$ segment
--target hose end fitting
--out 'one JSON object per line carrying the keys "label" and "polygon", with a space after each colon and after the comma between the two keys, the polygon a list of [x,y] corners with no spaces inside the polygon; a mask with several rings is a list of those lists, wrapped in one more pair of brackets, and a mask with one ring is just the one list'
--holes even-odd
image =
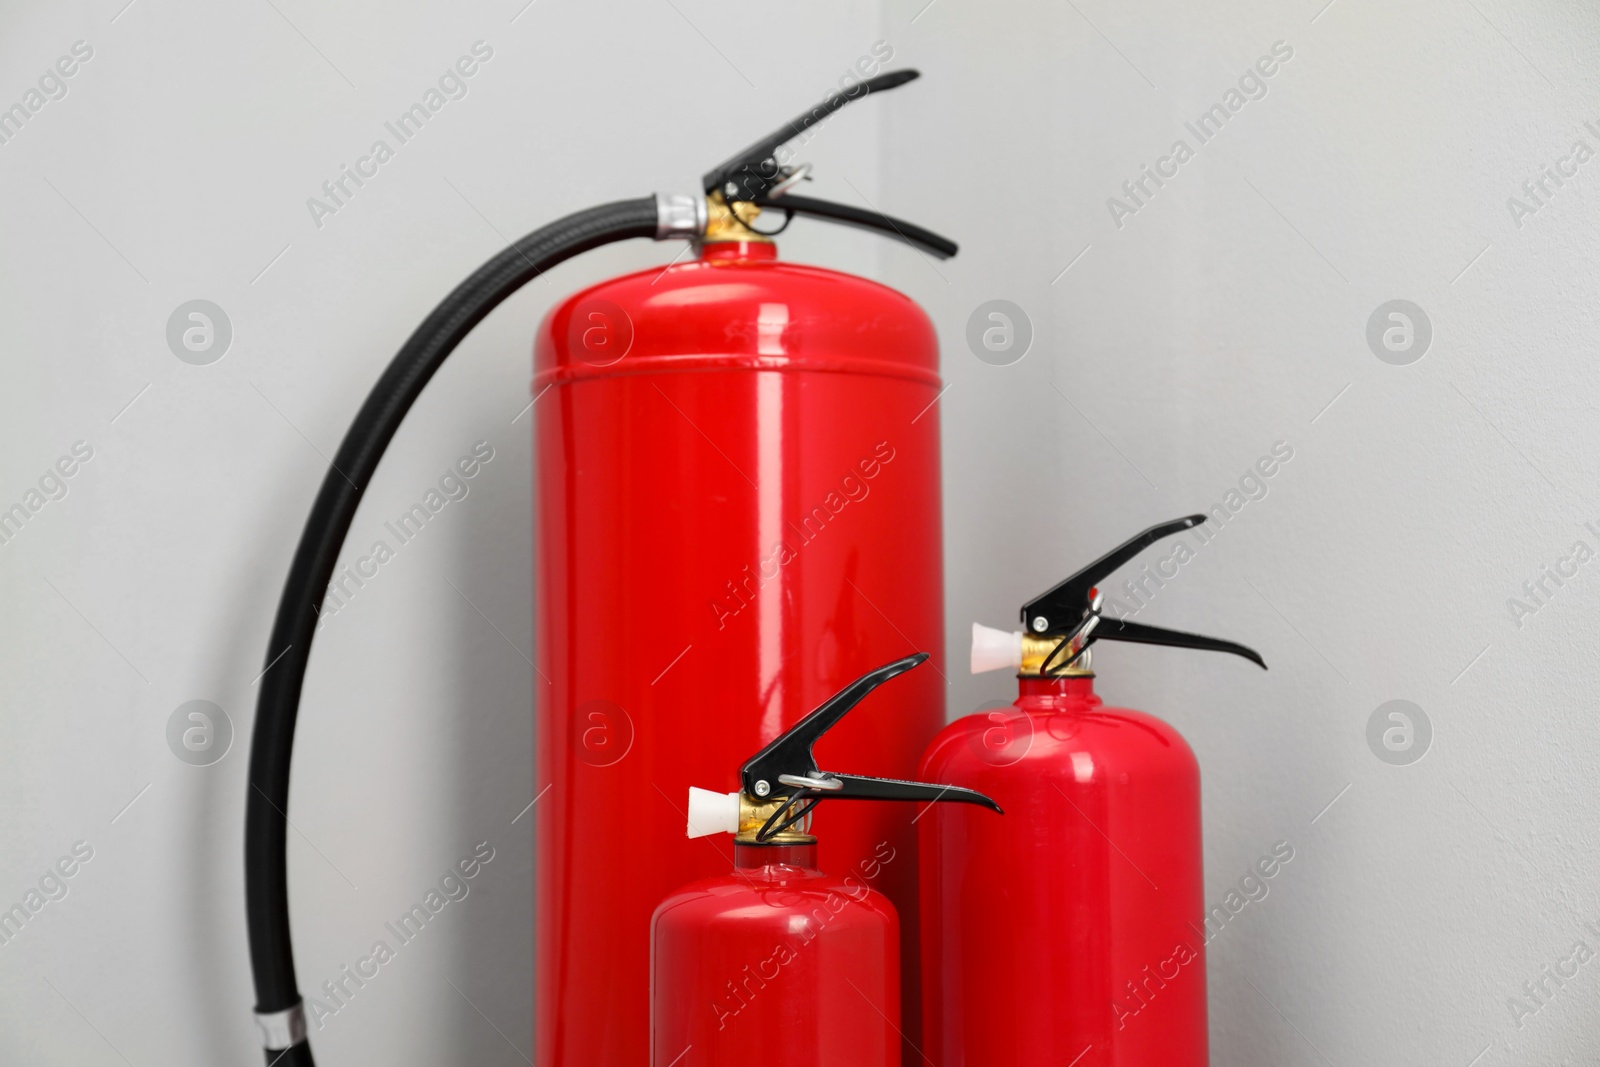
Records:
{"label": "hose end fitting", "polygon": [[705,235],[708,222],[708,212],[705,199],[700,195],[666,194],[656,193],[657,221],[655,240],[685,239],[698,240]]}

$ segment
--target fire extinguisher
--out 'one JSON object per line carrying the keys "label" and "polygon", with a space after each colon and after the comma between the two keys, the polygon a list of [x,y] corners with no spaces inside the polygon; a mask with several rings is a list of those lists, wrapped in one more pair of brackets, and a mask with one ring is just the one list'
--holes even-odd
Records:
{"label": "fire extinguisher", "polygon": [[1233,653],[1266,668],[1261,656],[1243,645],[1107,616],[1097,587],[1144,548],[1205,520],[1199,514],[1151,527],[1022,607],[1022,632],[973,627],[972,671],[1016,668],[1021,692],[1011,708],[961,718],[942,731],[923,756],[919,776],[982,790],[1007,809],[1004,820],[975,819],[957,809],[934,810],[919,822],[926,1051],[933,1067],[1007,1067],[1035,1063],[1079,1067],[1204,1067],[1208,1060],[1200,789],[1197,763],[1186,741],[1168,723],[1140,711],[1104,706],[1094,690],[1089,646],[1104,639]]}
{"label": "fire extinguisher", "polygon": [[874,887],[894,865],[913,862],[886,839],[842,876],[818,869],[817,838],[810,833],[813,809],[824,799],[962,802],[1001,811],[990,797],[959,787],[821,771],[812,746],[878,685],[925,662],[927,654],[917,653],[869,672],[841,690],[743,764],[739,789],[728,794],[690,787],[687,814],[688,837],[734,833],[733,871],[684,886],[661,902],[652,919],[651,1067],[816,1067],[823,1064],[896,1067],[901,1063],[899,920],[895,906]]}
{"label": "fire extinguisher", "polygon": [[[357,507],[389,442],[432,374],[476,324],[522,285],[579,253],[628,238],[687,239],[700,255],[591,287],[553,309],[537,332],[534,387],[538,500],[536,735],[536,1059],[541,1067],[636,1067],[647,1054],[649,915],[671,888],[718,869],[715,854],[676,835],[683,787],[729,775],[740,756],[772,740],[839,683],[906,648],[938,646],[943,631],[937,344],[928,316],[903,294],[847,274],[781,262],[758,214],[802,215],[865,228],[942,258],[955,254],[955,244],[903,219],[794,194],[809,167],[788,164],[784,146],[853,100],[914,80],[912,70],[883,74],[827,99],[704,175],[703,194],[620,201],[578,212],[517,240],[462,283],[418,326],[366,399],[325,475],[289,570],[266,655],[251,746],[245,840],[247,920],[259,1025],[268,1064],[302,1067],[313,1063],[291,945],[285,847],[294,727],[319,611]],[[906,686],[871,723],[843,727],[828,742],[832,756],[871,772],[908,777],[920,750],[943,723],[943,686],[928,678]],[[822,859],[839,870],[853,867],[884,840],[909,857],[916,833],[870,811],[834,815]],[[883,877],[887,895],[915,915],[914,865],[902,862]],[[901,950],[915,961],[914,925]],[[901,628],[886,637],[880,616]]]}

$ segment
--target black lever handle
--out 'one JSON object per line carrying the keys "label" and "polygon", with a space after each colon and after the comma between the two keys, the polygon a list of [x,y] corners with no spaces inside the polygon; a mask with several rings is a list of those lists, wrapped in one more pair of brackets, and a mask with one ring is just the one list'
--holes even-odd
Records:
{"label": "black lever handle", "polygon": [[815,778],[821,774],[811,750],[815,742],[873,690],[890,679],[914,668],[930,658],[927,653],[918,652],[867,673],[843,688],[748,760],[741,770],[742,789],[747,795],[758,798],[780,797],[800,791],[800,787],[787,786],[778,780],[784,775]]}
{"label": "black lever handle", "polygon": [[1265,670],[1267,666],[1259,653],[1244,645],[1231,641],[1180,631],[1173,630],[1102,616],[1098,624],[1084,642],[1084,648],[1101,639],[1230,653],[1250,660]]}
{"label": "black lever handle", "polygon": [[[719,195],[729,204],[744,200],[764,209],[784,211],[786,219],[800,214],[867,230],[892,238],[945,260],[958,252],[958,244],[925,228],[878,212],[818,199],[789,195],[786,186],[801,175],[795,168],[780,164],[776,156],[778,148],[854,100],[898,87],[921,76],[917,70],[902,70],[879,75],[860,84],[847,94],[830,93],[823,101],[706,173],[702,178],[705,195]],[[733,219],[743,224],[737,213]]]}
{"label": "black lever handle", "polygon": [[890,90],[920,77],[920,71],[909,69],[879,75],[860,84],[853,95],[832,93],[821,102],[733,156],[703,176],[703,190],[708,195],[719,192],[729,201],[757,199],[781,179],[780,168],[774,156],[779,147],[854,100],[878,92]]}
{"label": "black lever handle", "polygon": [[827,799],[841,798],[922,801],[951,801],[973,803],[1003,813],[999,805],[989,797],[976,791],[956,786],[925,783],[911,781],[840,774],[832,774],[830,778],[842,784],[842,788],[825,792]]}
{"label": "black lever handle", "polygon": [[1058,642],[1039,668],[1042,675],[1051,676],[1071,666],[1095,641],[1103,639],[1230,653],[1247,659],[1266,669],[1264,659],[1251,648],[1235,642],[1104,616],[1093,591],[1119,568],[1133,559],[1137,554],[1165,537],[1193,528],[1206,521],[1206,515],[1196,514],[1151,526],[1021,607],[1022,624],[1034,634],[1055,638]]}
{"label": "black lever handle", "polygon": [[824,200],[785,193],[777,198],[757,197],[752,202],[763,208],[812,216],[871,231],[920,249],[941,259],[948,259],[958,252],[959,246],[954,242],[921,226],[882,213]]}
{"label": "black lever handle", "polygon": [[1000,806],[981,793],[959,787],[846,774],[832,774],[818,769],[812,750],[814,743],[865,697],[884,682],[923,663],[930,657],[921,651],[867,673],[839,691],[747,761],[741,770],[741,787],[746,796],[762,800],[783,800],[755,836],[762,843],[803,819],[822,799],[849,799],[965,802],[979,804],[1000,813]]}
{"label": "black lever handle", "polygon": [[1064,632],[1076,628],[1089,610],[1091,591],[1139,553],[1163,538],[1192,528],[1204,522],[1206,518],[1202,513],[1154,525],[1120,545],[1022,607],[1021,616],[1024,627],[1040,634]]}

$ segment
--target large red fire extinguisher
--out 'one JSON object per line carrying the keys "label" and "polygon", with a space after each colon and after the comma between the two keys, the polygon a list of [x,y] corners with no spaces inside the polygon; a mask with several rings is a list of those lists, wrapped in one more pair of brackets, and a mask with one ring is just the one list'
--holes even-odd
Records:
{"label": "large red fire extinguisher", "polygon": [[[581,211],[518,240],[469,277],[417,328],[368,397],[328,470],[290,568],[268,649],[252,740],[246,828],[246,900],[259,1025],[268,1063],[286,1067],[312,1064],[290,941],[285,852],[292,735],[318,612],[356,508],[387,444],[434,371],[479,320],[525,283],[574,255],[624,238],[689,239],[699,256],[590,287],[553,309],[537,332],[534,391],[537,452],[536,1059],[540,1067],[638,1067],[648,1054],[649,919],[671,888],[726,867],[716,850],[683,839],[680,800],[691,783],[728,785],[739,757],[775,739],[824,696],[874,663],[943,641],[937,341],[929,318],[906,296],[860,277],[782,262],[757,215],[807,216],[868,229],[946,258],[955,244],[905,220],[793,193],[808,169],[787,164],[783,146],[851,101],[916,78],[903,71],[878,76],[827,99],[706,174],[702,196],[645,197]],[[826,741],[829,757],[869,772],[905,777],[943,720],[943,685],[919,677],[885,700],[873,719],[844,726]],[[848,871],[886,842],[908,860],[885,871],[881,887],[909,918],[915,915],[914,827],[874,806],[830,812],[821,862]],[[914,980],[917,938],[911,921],[900,946]],[[905,1013],[908,1040],[917,1032],[915,997]]]}
{"label": "large red fire extinguisher", "polygon": [[652,922],[651,1067],[814,1067],[825,1064],[896,1067],[901,1063],[899,919],[893,904],[879,891],[889,871],[914,862],[886,838],[841,874],[824,873],[817,860],[817,838],[810,833],[813,810],[821,800],[849,799],[968,803],[999,811],[993,800],[965,788],[821,771],[812,747],[874,688],[928,659],[920,652],[867,673],[841,690],[743,764],[737,789],[731,793],[691,788],[687,808],[688,836],[734,833],[733,870],[680,888],[657,907]]}
{"label": "large red fire extinguisher", "polygon": [[964,717],[943,730],[924,754],[919,776],[980,790],[1005,807],[1006,819],[978,819],[959,809],[933,809],[920,821],[925,1050],[933,1067],[1016,1067],[1019,1063],[1080,1067],[1204,1067],[1208,1061],[1199,772],[1191,749],[1172,726],[1144,712],[1104,705],[1094,691],[1089,645],[1103,639],[1230,652],[1266,667],[1258,654],[1243,645],[1105,616],[1096,587],[1144,548],[1205,521],[1200,514],[1150,528],[1022,607],[1023,631],[1008,633],[974,625],[973,672],[1011,667],[1018,671],[1020,694],[1012,708]]}

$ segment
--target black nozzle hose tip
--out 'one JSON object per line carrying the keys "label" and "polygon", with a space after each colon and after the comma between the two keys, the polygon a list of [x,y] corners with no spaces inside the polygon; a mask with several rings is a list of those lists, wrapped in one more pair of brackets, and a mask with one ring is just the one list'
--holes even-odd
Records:
{"label": "black nozzle hose tip", "polygon": [[905,69],[884,74],[872,80],[870,84],[873,91],[882,91],[896,88],[920,77],[920,72],[915,69]]}
{"label": "black nozzle hose tip", "polygon": [[264,1061],[267,1067],[316,1067],[308,1042],[302,1041],[288,1049],[280,1050],[264,1050]]}

